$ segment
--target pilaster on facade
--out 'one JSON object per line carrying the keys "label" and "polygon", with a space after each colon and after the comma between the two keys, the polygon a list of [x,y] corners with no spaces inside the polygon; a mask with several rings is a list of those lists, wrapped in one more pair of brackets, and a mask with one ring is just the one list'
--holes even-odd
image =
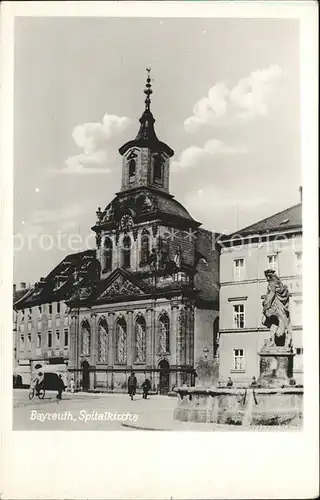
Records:
{"label": "pilaster on facade", "polygon": [[146,311],[146,364],[149,366],[153,366],[154,362],[155,344],[154,312],[154,308],[147,308]]}
{"label": "pilaster on facade", "polygon": [[91,313],[90,322],[91,333],[90,352],[90,364],[94,366],[96,365],[98,356],[98,342],[97,321],[97,314],[94,312]]}
{"label": "pilaster on facade", "polygon": [[133,320],[133,311],[128,309],[127,314],[127,361],[127,365],[132,366],[134,362],[134,341]]}
{"label": "pilaster on facade", "polygon": [[115,364],[116,356],[116,342],[115,321],[115,313],[113,312],[108,312],[107,316],[108,318],[108,327],[109,343],[108,356],[109,366],[113,366]]}

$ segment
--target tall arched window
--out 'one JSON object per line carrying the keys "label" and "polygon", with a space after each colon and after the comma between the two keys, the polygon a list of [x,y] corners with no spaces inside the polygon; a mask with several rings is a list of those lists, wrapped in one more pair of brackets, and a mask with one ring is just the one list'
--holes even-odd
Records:
{"label": "tall arched window", "polygon": [[213,352],[214,356],[216,356],[218,355],[219,345],[219,317],[216,317],[213,324]]}
{"label": "tall arched window", "polygon": [[140,259],[140,265],[142,266],[147,264],[150,252],[149,249],[149,233],[147,230],[143,230],[141,240]]}
{"label": "tall arched window", "polygon": [[129,160],[129,183],[134,182],[135,178],[136,170],[136,163],[134,159],[130,159],[132,160]]}
{"label": "tall arched window", "polygon": [[154,158],[154,182],[161,183],[163,175],[163,160],[161,156],[160,155],[156,155]]}
{"label": "tall arched window", "polygon": [[170,350],[170,321],[168,316],[166,313],[162,313],[159,318],[158,322],[159,338],[159,351],[160,353],[169,352]]}
{"label": "tall arched window", "polygon": [[104,241],[103,260],[103,272],[111,271],[112,267],[112,249],[113,247],[112,242],[110,238],[106,238]]}
{"label": "tall arched window", "polygon": [[98,328],[98,361],[104,363],[108,363],[109,340],[108,333],[108,326],[107,322],[105,318],[103,318],[99,321]]}
{"label": "tall arched window", "polygon": [[127,355],[126,345],[127,339],[127,327],[126,322],[123,317],[117,320],[116,327],[116,362],[121,363],[126,363]]}
{"label": "tall arched window", "polygon": [[90,355],[90,326],[88,320],[84,320],[81,324],[80,343],[80,353],[86,356]]}
{"label": "tall arched window", "polygon": [[131,262],[131,240],[129,236],[125,236],[123,240],[122,257],[122,267],[125,268],[130,268]]}
{"label": "tall arched window", "polygon": [[146,360],[146,324],[145,320],[143,316],[138,316],[135,323],[135,361],[137,362],[144,363]]}

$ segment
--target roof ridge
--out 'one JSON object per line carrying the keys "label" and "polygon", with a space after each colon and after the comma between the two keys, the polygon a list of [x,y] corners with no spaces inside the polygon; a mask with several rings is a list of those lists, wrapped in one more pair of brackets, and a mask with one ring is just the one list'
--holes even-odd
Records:
{"label": "roof ridge", "polygon": [[298,207],[300,204],[302,207],[302,203],[301,202],[285,209],[281,210],[266,217],[250,224],[241,229],[231,233],[232,234],[239,233],[248,229],[257,224],[262,223],[266,221],[271,218],[293,209],[294,208]]}

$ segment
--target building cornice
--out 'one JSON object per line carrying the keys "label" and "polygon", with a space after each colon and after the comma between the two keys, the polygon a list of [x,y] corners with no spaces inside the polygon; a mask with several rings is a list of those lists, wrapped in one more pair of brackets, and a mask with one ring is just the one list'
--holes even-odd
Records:
{"label": "building cornice", "polygon": [[[235,281],[224,281],[219,283],[220,287],[224,286],[235,285],[242,285],[256,283],[267,283],[266,279],[264,278],[256,278],[254,279],[243,280]],[[280,276],[281,280],[302,280],[302,275],[291,275],[289,276]]]}

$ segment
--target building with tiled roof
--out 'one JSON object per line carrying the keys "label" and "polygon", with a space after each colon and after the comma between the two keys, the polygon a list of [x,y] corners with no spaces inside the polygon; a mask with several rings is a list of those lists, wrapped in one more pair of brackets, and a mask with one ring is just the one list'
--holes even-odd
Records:
{"label": "building with tiled roof", "polygon": [[[246,227],[240,230],[233,234],[233,236],[237,234],[246,235],[250,235],[268,233],[272,232],[277,231],[283,232],[287,230],[293,230],[297,228],[301,228],[302,224],[302,203],[300,203],[295,205],[270,216]],[[225,239],[229,239],[230,235],[223,238]]]}
{"label": "building with tiled roof", "polygon": [[68,256],[46,277],[41,279],[28,295],[15,303],[25,334],[20,334],[20,353],[35,365],[45,361],[66,363],[77,384],[85,389],[108,390],[126,390],[126,382],[131,370],[135,371],[139,386],[147,376],[152,384],[152,388],[164,393],[183,383],[194,384],[196,363],[204,351],[213,353],[213,330],[217,327],[218,301],[219,246],[215,243],[216,235],[204,229],[169,192],[170,160],[174,153],[170,147],[158,139],[154,127],[154,118],[150,110],[151,81],[148,75],[145,92],[145,109],[140,119],[140,127],[137,137],[120,148],[119,152],[122,157],[122,174],[121,189],[103,211],[99,207],[96,213],[96,222],[92,228],[96,235],[96,249]]}
{"label": "building with tiled roof", "polygon": [[221,250],[220,261],[220,318],[219,341],[220,376],[223,382],[230,376],[235,384],[248,384],[254,375],[257,379],[260,374],[260,352],[265,340],[270,336],[269,331],[262,323],[262,301],[266,293],[267,283],[264,273],[266,269],[274,269],[282,282],[288,286],[290,294],[290,315],[293,332],[293,346],[295,350],[293,375],[297,383],[302,383],[302,359],[303,352],[302,325],[302,202],[259,221],[220,239]]}

